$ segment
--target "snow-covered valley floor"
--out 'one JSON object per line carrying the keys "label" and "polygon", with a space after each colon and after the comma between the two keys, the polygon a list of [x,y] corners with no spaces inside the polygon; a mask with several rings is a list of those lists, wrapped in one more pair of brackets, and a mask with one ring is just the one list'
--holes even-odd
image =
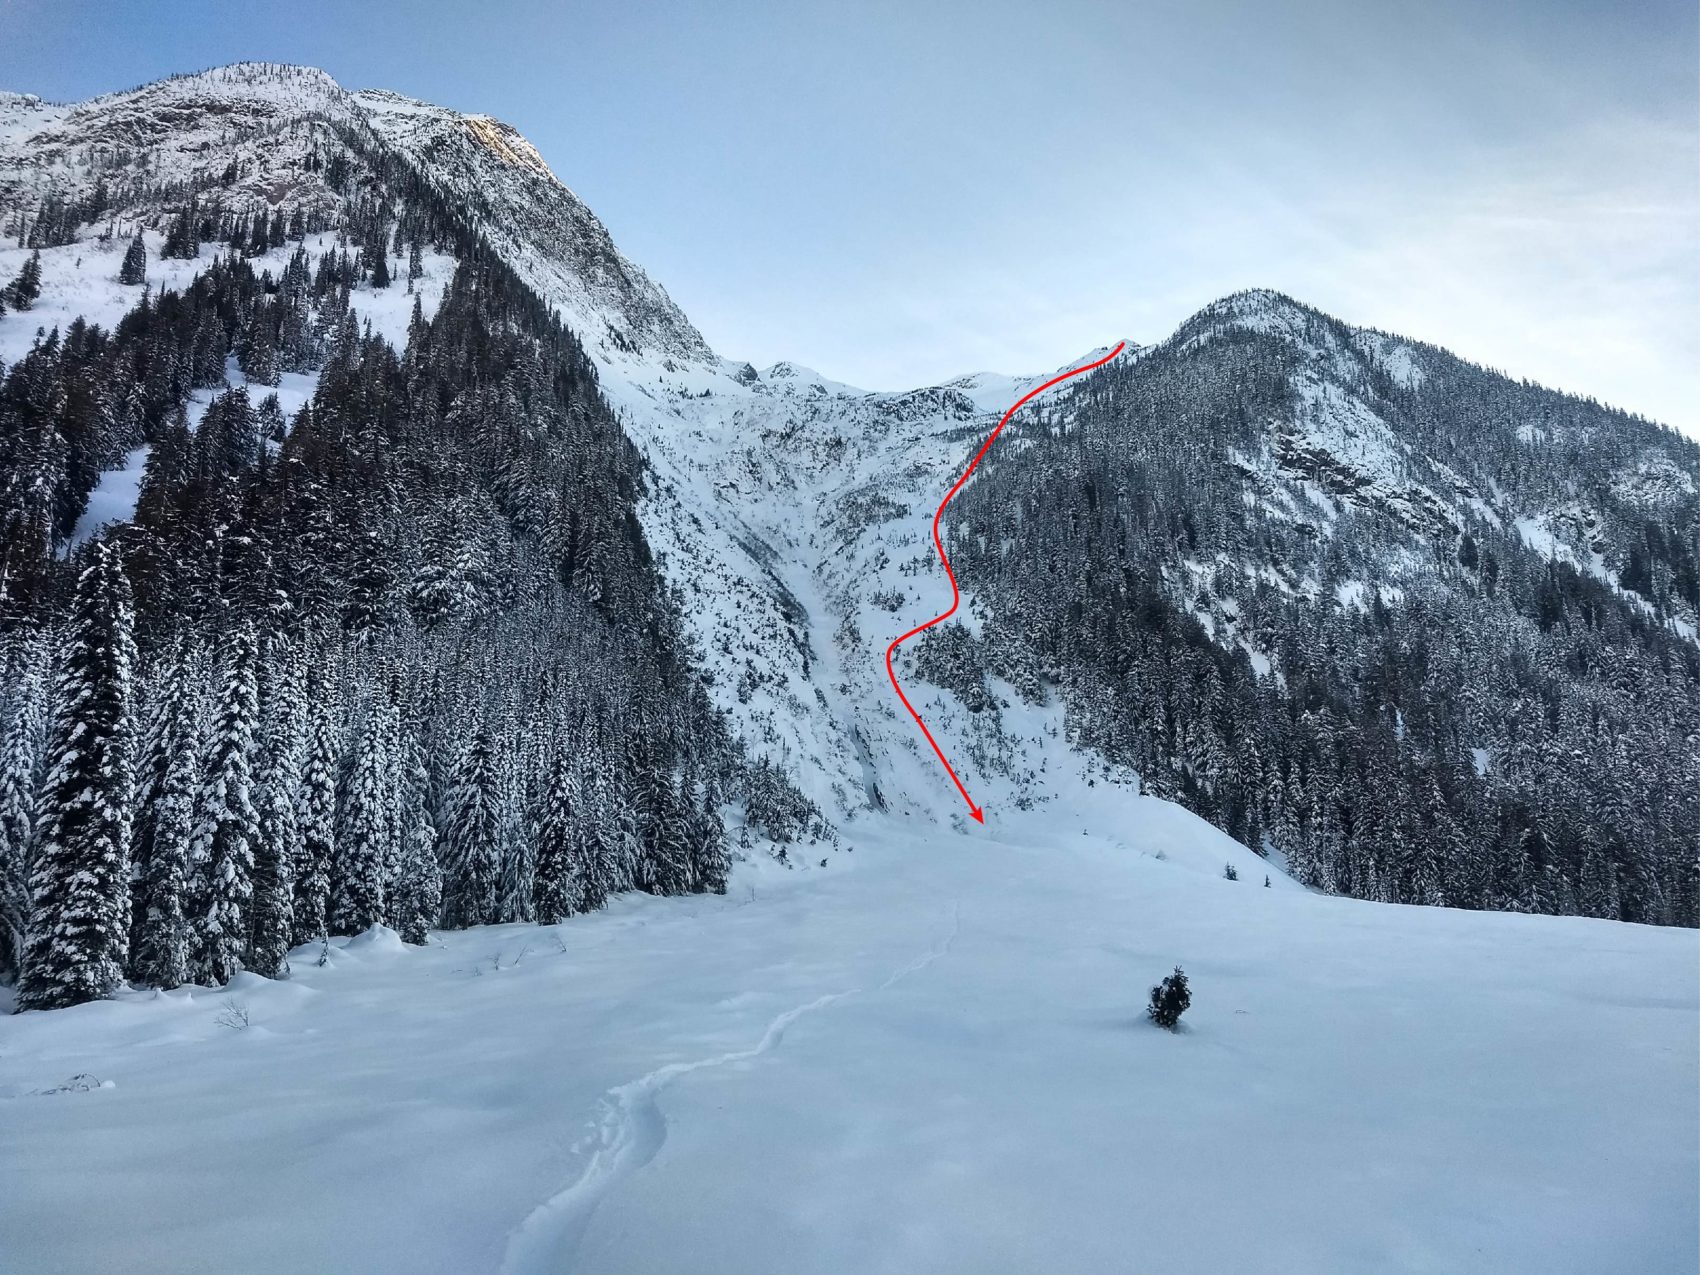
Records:
{"label": "snow-covered valley floor", "polygon": [[[1219,878],[1225,840],[1171,805],[1126,800],[1123,837],[1087,836],[1054,815],[1006,813],[982,834],[910,833],[904,820],[859,821],[824,871],[745,865],[726,898],[631,899],[555,928],[513,926],[439,934],[428,949],[406,949],[385,932],[294,955],[295,976],[0,1018],[0,1268],[13,1275],[47,1272],[766,1272],[1693,1272],[1699,1224],[1697,935],[1597,921],[1390,907]],[[1178,962],[1193,981],[1194,1007],[1173,1036],[1142,1019],[1146,988]]]}

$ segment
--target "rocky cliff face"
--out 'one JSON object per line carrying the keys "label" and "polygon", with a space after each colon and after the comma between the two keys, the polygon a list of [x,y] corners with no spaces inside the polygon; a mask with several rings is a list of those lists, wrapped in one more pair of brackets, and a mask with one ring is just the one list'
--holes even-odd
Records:
{"label": "rocky cliff face", "polygon": [[618,251],[605,226],[551,171],[535,148],[511,126],[483,115],[465,115],[384,91],[365,91],[352,99],[382,142],[407,159],[440,194],[466,210],[496,251],[552,305],[586,345],[609,361],[655,358],[705,360],[713,357],[701,335],[659,286]]}

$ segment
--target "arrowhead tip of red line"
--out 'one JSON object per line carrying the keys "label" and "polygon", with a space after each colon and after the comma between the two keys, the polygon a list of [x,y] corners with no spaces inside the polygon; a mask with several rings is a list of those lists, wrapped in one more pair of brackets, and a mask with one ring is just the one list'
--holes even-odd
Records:
{"label": "arrowhead tip of red line", "polygon": [[971,807],[971,817],[981,824],[985,822],[983,809],[976,807]]}

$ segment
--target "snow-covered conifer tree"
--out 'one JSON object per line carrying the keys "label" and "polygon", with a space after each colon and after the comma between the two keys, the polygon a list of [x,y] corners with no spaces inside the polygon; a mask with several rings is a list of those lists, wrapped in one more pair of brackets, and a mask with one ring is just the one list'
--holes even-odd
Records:
{"label": "snow-covered conifer tree", "polygon": [[688,780],[684,790],[690,817],[689,829],[692,889],[719,894],[725,893],[731,866],[725,831],[712,785]]}
{"label": "snow-covered conifer tree", "polygon": [[586,773],[586,782],[581,788],[581,802],[574,847],[579,894],[578,907],[580,911],[593,911],[604,906],[618,875],[618,848],[612,814],[608,807],[609,798],[602,767],[593,763]]}
{"label": "snow-covered conifer tree", "polygon": [[641,850],[636,885],[645,892],[668,895],[684,893],[689,889],[689,850],[686,843],[684,815],[671,771],[656,759],[637,755],[632,762],[631,798]]}
{"label": "snow-covered conifer tree", "polygon": [[336,776],[339,750],[329,686],[322,679],[316,680],[301,791],[297,847],[299,856],[293,875],[295,896],[292,916],[294,945],[313,941],[328,933],[328,907],[331,865],[336,853]]}
{"label": "snow-covered conifer tree", "polygon": [[250,316],[248,325],[238,346],[238,363],[245,377],[252,383],[274,386],[280,383],[280,371],[275,338],[267,307],[256,306]]}
{"label": "snow-covered conifer tree", "polygon": [[187,978],[188,938],[184,909],[190,844],[195,830],[194,811],[199,762],[199,708],[189,650],[180,643],[165,674],[165,687],[152,715],[141,771],[142,814],[136,828],[133,891],[131,974],[135,982],[158,987],[175,987]]}
{"label": "snow-covered conifer tree", "polygon": [[534,893],[535,917],[540,924],[555,924],[583,908],[583,841],[581,829],[582,816],[576,765],[570,758],[557,757],[554,776],[545,798],[538,830]]}
{"label": "snow-covered conifer tree", "polygon": [[411,818],[412,759],[415,748],[414,737],[404,722],[402,711],[397,707],[401,698],[398,687],[392,682],[383,719],[385,733],[383,742],[384,758],[388,768],[385,783],[387,798],[385,809],[386,828],[384,840],[385,856],[381,866],[384,889],[384,918],[387,925],[399,931],[402,927],[402,916],[412,905],[407,896],[408,849],[406,840]]}
{"label": "snow-covered conifer tree", "polygon": [[500,798],[492,741],[488,728],[478,727],[456,764],[448,797],[446,870],[443,890],[445,925],[452,928],[497,922],[499,911],[501,832]]}
{"label": "snow-covered conifer tree", "polygon": [[226,983],[240,969],[248,946],[253,886],[253,860],[260,829],[254,803],[252,767],[257,713],[257,652],[253,630],[240,626],[226,638],[218,706],[206,750],[198,808],[198,819],[190,856],[193,939],[191,958],[191,978],[214,985]]}
{"label": "snow-covered conifer tree", "polygon": [[511,735],[502,743],[498,768],[501,818],[500,875],[498,918],[503,924],[530,919],[532,912],[533,853],[534,841],[529,832],[525,810],[524,782],[519,761],[518,739]]}
{"label": "snow-covered conifer tree", "polygon": [[146,250],[141,231],[138,230],[129,244],[120,269],[118,279],[121,284],[130,285],[140,285],[146,282]]}
{"label": "snow-covered conifer tree", "polygon": [[398,897],[394,925],[405,942],[423,945],[427,940],[428,932],[437,922],[442,907],[442,877],[436,851],[437,833],[429,810],[429,777],[422,748],[415,736],[407,741],[408,765],[403,787],[401,822],[402,855],[396,893]]}
{"label": "snow-covered conifer tree", "polygon": [[598,856],[606,892],[613,894],[638,888],[637,880],[643,849],[629,775],[616,759],[604,752],[598,772],[598,838],[601,843]]}
{"label": "snow-covered conifer tree", "polygon": [[390,777],[393,769],[388,749],[387,706],[373,706],[359,735],[348,767],[331,881],[330,925],[332,933],[355,934],[385,920],[385,869],[393,854],[388,841],[392,833]]}
{"label": "snow-covered conifer tree", "polygon": [[12,307],[20,311],[30,310],[41,291],[41,262],[39,248],[25,262],[19,273],[9,286],[5,294]]}
{"label": "snow-covered conifer tree", "polygon": [[185,982],[189,975],[190,929],[184,912],[190,852],[195,829],[195,794],[200,753],[191,722],[177,738],[182,746],[171,756],[151,814],[151,848],[137,892],[140,912],[134,923],[135,944],[132,954],[132,976],[137,983],[170,989]]}
{"label": "snow-covered conifer tree", "polygon": [[255,848],[253,917],[247,967],[268,978],[287,972],[287,956],[293,935],[294,870],[302,855],[298,813],[300,774],[297,721],[303,707],[286,672],[274,682],[268,704],[270,727],[259,799],[259,838]]}
{"label": "snow-covered conifer tree", "polygon": [[99,541],[79,579],[70,643],[57,682],[31,861],[31,905],[18,998],[19,1009],[53,1008],[105,997],[121,983],[127,952],[129,920],[129,855],[133,813],[132,712],[134,661],[130,586],[114,546]]}
{"label": "snow-covered conifer tree", "polygon": [[29,909],[29,857],[41,747],[47,705],[41,655],[27,648],[19,666],[10,717],[0,748],[0,981],[14,982],[22,962],[25,927]]}

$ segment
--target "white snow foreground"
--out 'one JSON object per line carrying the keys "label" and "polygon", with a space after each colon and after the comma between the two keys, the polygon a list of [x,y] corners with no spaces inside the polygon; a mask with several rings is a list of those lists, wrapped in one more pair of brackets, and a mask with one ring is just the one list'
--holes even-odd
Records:
{"label": "white snow foreground", "polygon": [[[1692,1272],[1698,1227],[1696,934],[1598,921],[1387,906],[1264,886],[1250,853],[1171,804],[1117,794],[1123,837],[1087,835],[1055,813],[1000,812],[986,832],[965,837],[890,816],[862,821],[826,870],[790,873],[758,855],[724,897],[620,898],[606,911],[550,928],[518,925],[439,934],[412,950],[385,930],[293,954],[294,975],[0,1018],[0,1268],[13,1275],[120,1270],[191,1272],[824,1272]],[[1179,962],[1192,980],[1195,1004],[1174,1036],[1143,1020],[1147,987]]]}

